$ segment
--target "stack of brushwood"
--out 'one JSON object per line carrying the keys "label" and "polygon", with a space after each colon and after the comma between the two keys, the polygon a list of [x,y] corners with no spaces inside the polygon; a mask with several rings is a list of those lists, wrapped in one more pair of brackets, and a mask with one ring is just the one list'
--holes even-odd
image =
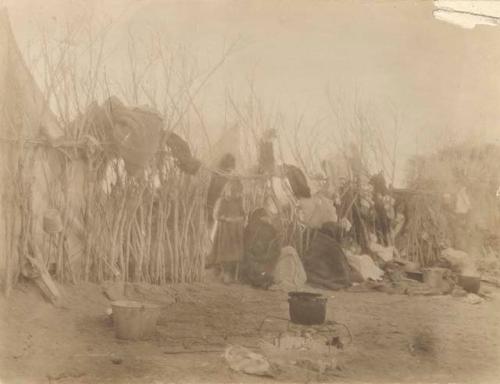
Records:
{"label": "stack of brushwood", "polygon": [[411,261],[416,262],[422,266],[427,266],[435,264],[439,259],[442,249],[450,246],[450,239],[452,239],[452,232],[449,225],[449,218],[445,207],[443,207],[441,200],[434,195],[427,193],[412,193],[404,198],[406,206],[406,222],[401,233],[396,239],[396,246],[400,251],[401,254]]}
{"label": "stack of brushwood", "polygon": [[[201,281],[204,269],[204,258],[208,245],[208,229],[206,224],[205,207],[207,184],[207,176],[202,172],[195,177],[185,174],[176,167],[172,159],[163,152],[158,152],[146,169],[139,177],[130,177],[122,172],[118,161],[112,160],[106,164],[107,173],[90,167],[85,170],[91,179],[98,179],[98,183],[89,183],[86,188],[84,210],[84,227],[87,234],[85,252],[82,259],[80,278],[86,281],[100,281],[113,278],[127,281],[144,282],[158,284],[169,282],[186,282]],[[116,181],[105,190],[101,187],[110,173]]]}
{"label": "stack of brushwood", "polygon": [[410,259],[428,265],[435,261],[444,247],[453,247],[467,252],[481,264],[482,250],[487,244],[485,233],[498,233],[498,225],[500,225],[500,209],[499,200],[495,193],[500,183],[500,169],[494,165],[500,163],[500,147],[492,144],[478,145],[463,144],[442,149],[431,155],[416,157],[410,160],[407,174],[409,190],[404,199],[406,206],[406,223],[398,244],[400,249],[407,254]]}

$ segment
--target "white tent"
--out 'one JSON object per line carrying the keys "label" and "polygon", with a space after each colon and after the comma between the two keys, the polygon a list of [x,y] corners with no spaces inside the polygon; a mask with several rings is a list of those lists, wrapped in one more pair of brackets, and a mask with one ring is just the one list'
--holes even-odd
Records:
{"label": "white tent", "polygon": [[[51,111],[40,89],[36,84],[19,50],[12,32],[7,11],[3,8],[0,12],[0,90],[0,160],[1,193],[0,204],[0,272],[8,295],[11,281],[19,271],[19,253],[24,245],[18,243],[20,237],[22,214],[22,203],[19,199],[21,187],[31,185],[31,202],[34,211],[40,212],[45,209],[44,204],[48,201],[47,176],[41,171],[45,168],[56,170],[57,159],[48,152],[43,155],[29,146],[37,141],[54,140],[63,137],[63,129],[58,125],[56,117]],[[15,176],[21,164],[20,159],[26,160],[22,165],[25,169],[29,169],[30,180],[25,183],[14,183]],[[40,217],[33,217],[33,229],[40,225]],[[29,156],[25,156],[29,150]]]}

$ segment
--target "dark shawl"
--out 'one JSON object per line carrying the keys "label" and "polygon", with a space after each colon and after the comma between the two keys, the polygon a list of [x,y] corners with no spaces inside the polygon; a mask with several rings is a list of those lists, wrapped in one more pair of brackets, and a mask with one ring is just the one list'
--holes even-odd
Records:
{"label": "dark shawl", "polygon": [[311,191],[306,178],[303,172],[297,167],[293,165],[285,164],[283,165],[285,173],[288,180],[294,195],[297,198],[311,198]]}
{"label": "dark shawl", "polygon": [[330,289],[340,289],[351,285],[350,272],[346,257],[341,247],[338,239],[340,236],[340,229],[327,222],[316,234],[306,254],[304,265],[306,271],[308,283]]}
{"label": "dark shawl", "polygon": [[265,215],[264,209],[257,209],[251,216],[244,232],[244,258],[241,272],[243,279],[255,286],[264,286],[272,283],[271,273],[280,253],[280,243],[278,233],[274,226],[267,222],[260,219]]}
{"label": "dark shawl", "polygon": [[172,156],[174,157],[176,166],[183,172],[187,174],[192,175],[196,174],[201,166],[201,162],[193,156],[189,147],[188,143],[175,133],[170,133],[166,141],[167,145],[170,150]]}

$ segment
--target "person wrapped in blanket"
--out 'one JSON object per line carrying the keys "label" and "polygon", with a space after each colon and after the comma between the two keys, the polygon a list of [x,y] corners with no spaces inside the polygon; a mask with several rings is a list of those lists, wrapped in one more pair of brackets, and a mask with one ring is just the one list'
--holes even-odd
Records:
{"label": "person wrapped in blanket", "polygon": [[342,224],[333,222],[325,222],[322,226],[315,234],[309,247],[305,254],[304,265],[307,277],[307,281],[310,285],[333,290],[344,288],[351,286],[350,268],[343,250],[341,246],[341,238],[344,230]]}
{"label": "person wrapped in blanket", "polygon": [[266,289],[273,284],[272,272],[279,257],[281,248],[278,231],[271,223],[271,219],[268,212],[265,208],[258,208],[252,212],[250,216],[244,232],[244,255],[240,274],[242,281],[255,287]]}

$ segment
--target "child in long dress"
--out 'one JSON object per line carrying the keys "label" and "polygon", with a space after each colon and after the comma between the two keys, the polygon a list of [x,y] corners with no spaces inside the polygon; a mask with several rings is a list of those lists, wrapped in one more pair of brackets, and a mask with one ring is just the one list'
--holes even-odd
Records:
{"label": "child in long dress", "polygon": [[212,251],[212,259],[215,264],[219,266],[224,282],[228,282],[232,280],[237,280],[239,263],[242,259],[244,251],[244,224],[245,214],[243,204],[243,186],[240,180],[232,180],[227,183],[222,195],[217,202],[214,212],[214,218],[217,222]]}

